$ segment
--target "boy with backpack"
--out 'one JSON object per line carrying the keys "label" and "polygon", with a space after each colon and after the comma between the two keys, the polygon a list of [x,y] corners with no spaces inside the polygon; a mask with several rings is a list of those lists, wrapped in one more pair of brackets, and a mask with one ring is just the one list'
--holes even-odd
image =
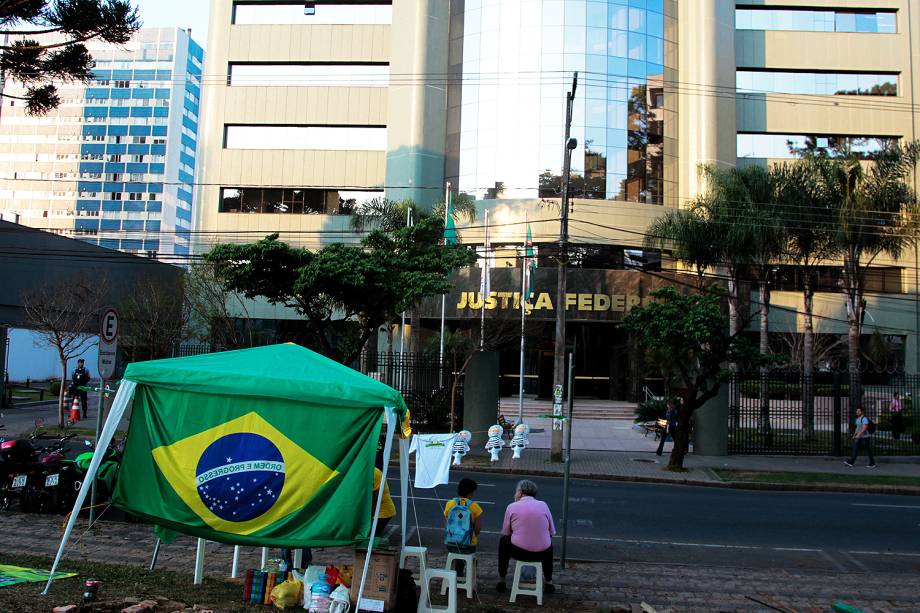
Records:
{"label": "boy with backpack", "polygon": [[868,455],[868,468],[875,468],[876,464],[874,458],[872,448],[871,439],[876,429],[875,423],[865,415],[863,407],[857,407],[856,412],[855,429],[852,439],[852,457],[844,463],[849,467],[853,467],[861,447],[865,447]]}
{"label": "boy with backpack", "polygon": [[[466,554],[474,553],[477,547],[479,534],[481,529],[481,516],[483,511],[480,505],[471,499],[478,486],[473,479],[464,478],[459,481],[457,489],[457,497],[447,501],[444,511],[446,521],[445,528],[445,541],[446,549],[450,552]],[[457,570],[458,575],[462,575],[464,570],[462,561],[459,561]]]}

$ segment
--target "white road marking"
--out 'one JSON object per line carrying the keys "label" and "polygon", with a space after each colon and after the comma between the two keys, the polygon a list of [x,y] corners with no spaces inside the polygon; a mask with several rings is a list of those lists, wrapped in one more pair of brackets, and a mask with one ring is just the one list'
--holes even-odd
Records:
{"label": "white road marking", "polygon": [[826,552],[821,551],[821,556],[831,563],[838,571],[843,572],[847,572],[846,567],[833,557]]}
{"label": "white road marking", "polygon": [[905,509],[920,510],[920,506],[904,505],[880,504],[858,503],[851,503],[851,506],[867,507],[888,508],[896,508]]}
{"label": "white road marking", "polygon": [[874,555],[891,556],[895,556],[902,557],[900,556],[911,557],[920,557],[920,553],[904,552],[889,552],[867,551],[848,551],[847,553],[853,554],[864,555]]}
{"label": "white road marking", "polygon": [[774,547],[773,550],[776,551],[801,552],[821,552],[824,551],[820,549],[808,548],[790,548]]}
{"label": "white road marking", "polygon": [[[451,498],[439,498],[427,497],[409,496],[409,498],[415,500],[432,501],[444,503]],[[492,502],[477,500],[473,501],[481,505],[493,505],[497,503]],[[401,499],[399,495],[390,495],[394,500]]]}
{"label": "white road marking", "polygon": [[849,553],[845,551],[840,552],[850,561],[855,565],[865,572],[869,572],[869,570],[864,564]]}
{"label": "white road marking", "polygon": [[576,519],[574,523],[578,526],[587,527],[593,527],[593,522],[592,520],[582,519]]}

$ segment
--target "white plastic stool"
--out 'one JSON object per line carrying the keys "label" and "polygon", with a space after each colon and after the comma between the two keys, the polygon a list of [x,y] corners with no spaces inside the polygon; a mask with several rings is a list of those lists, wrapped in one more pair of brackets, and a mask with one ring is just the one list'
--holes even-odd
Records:
{"label": "white plastic stool", "polygon": [[[425,571],[417,612],[418,613],[429,613],[433,612],[452,613],[457,613],[457,577],[455,571],[442,569],[429,569]],[[432,606],[429,602],[430,593],[429,589],[431,579],[442,579],[444,584],[448,589],[448,607]]]}
{"label": "white plastic stool", "polygon": [[[466,590],[467,598],[472,598],[475,590],[477,578],[477,566],[475,553],[465,554],[453,552],[448,552],[445,568],[448,570],[453,570],[453,563],[457,561],[461,561],[465,562],[465,571],[462,576],[458,574],[457,581],[457,590]],[[446,583],[442,586],[441,595],[445,594],[447,589]]]}
{"label": "white plastic stool", "polygon": [[[514,603],[518,595],[536,596],[537,604],[542,606],[544,581],[541,562],[528,562],[516,560],[513,583],[509,602]],[[521,583],[521,572],[524,567],[531,567],[535,569],[535,583]]]}
{"label": "white plastic stool", "polygon": [[427,569],[427,565],[426,561],[427,555],[427,547],[417,547],[407,546],[402,548],[400,555],[400,560],[399,567],[402,569],[406,568],[405,562],[409,558],[417,558],[419,565],[419,574],[417,577],[413,572],[413,578],[419,581],[424,577]]}

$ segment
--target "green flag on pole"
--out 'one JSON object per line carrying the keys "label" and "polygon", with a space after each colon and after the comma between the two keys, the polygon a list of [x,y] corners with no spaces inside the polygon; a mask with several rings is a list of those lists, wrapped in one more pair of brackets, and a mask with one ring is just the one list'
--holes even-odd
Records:
{"label": "green flag on pole", "polygon": [[456,226],[454,220],[454,210],[452,202],[452,198],[450,192],[448,191],[447,196],[445,220],[444,233],[444,241],[445,245],[458,245],[458,236]]}
{"label": "green flag on pole", "polygon": [[525,274],[527,277],[525,284],[525,299],[529,299],[533,295],[534,289],[534,278],[538,266],[534,250],[531,227],[528,222],[527,229],[527,234],[525,256]]}
{"label": "green flag on pole", "polygon": [[279,547],[338,546],[367,542],[372,516],[373,464],[385,406],[405,407],[395,390],[296,345],[278,345],[258,349],[132,364],[125,376],[138,383],[127,441],[113,500],[115,506],[163,527],[222,543]]}

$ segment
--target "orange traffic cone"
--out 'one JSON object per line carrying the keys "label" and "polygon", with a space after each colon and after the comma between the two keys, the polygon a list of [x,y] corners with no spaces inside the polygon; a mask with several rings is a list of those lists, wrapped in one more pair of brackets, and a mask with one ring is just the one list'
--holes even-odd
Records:
{"label": "orange traffic cone", "polygon": [[71,424],[75,423],[79,421],[81,416],[81,412],[80,401],[79,396],[75,395],[73,399],[73,403],[70,410],[70,420]]}

